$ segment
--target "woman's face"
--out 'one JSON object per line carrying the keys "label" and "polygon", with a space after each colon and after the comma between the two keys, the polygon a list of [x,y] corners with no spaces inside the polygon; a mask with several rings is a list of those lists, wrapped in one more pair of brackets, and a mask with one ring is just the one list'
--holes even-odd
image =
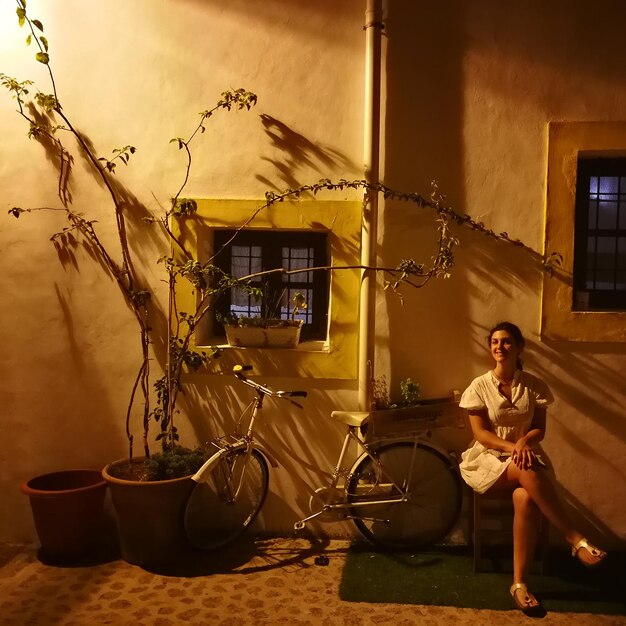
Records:
{"label": "woman's face", "polygon": [[491,338],[490,347],[492,356],[497,363],[503,363],[501,364],[511,363],[516,364],[518,356],[521,352],[521,348],[517,344],[509,332],[505,330],[499,330],[494,332]]}

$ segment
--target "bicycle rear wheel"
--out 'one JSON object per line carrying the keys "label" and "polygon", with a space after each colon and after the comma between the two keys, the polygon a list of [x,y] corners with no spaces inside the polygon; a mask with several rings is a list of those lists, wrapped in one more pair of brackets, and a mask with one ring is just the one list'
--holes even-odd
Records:
{"label": "bicycle rear wheel", "polygon": [[205,550],[212,550],[225,546],[239,537],[253,522],[263,505],[268,490],[269,476],[267,462],[259,451],[253,449],[246,463],[246,451],[240,450],[224,455],[212,471],[209,482],[198,483],[194,488],[188,500],[184,517],[185,532],[188,540],[194,547]]}
{"label": "bicycle rear wheel", "polygon": [[[390,548],[415,549],[432,545],[443,540],[453,527],[459,515],[462,499],[461,485],[457,471],[450,459],[429,446],[407,442],[398,442],[383,445],[373,453],[378,462],[367,456],[359,463],[348,482],[346,490],[347,501],[358,505],[349,510],[359,531],[371,542]],[[405,503],[359,504],[402,496],[399,490],[392,486],[392,482],[406,492],[408,499]],[[411,458],[414,453],[413,464],[411,469]]]}

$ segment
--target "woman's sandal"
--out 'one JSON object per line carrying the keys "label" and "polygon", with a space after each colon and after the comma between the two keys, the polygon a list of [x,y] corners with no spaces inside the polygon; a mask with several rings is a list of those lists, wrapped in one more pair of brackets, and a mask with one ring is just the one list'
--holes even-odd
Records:
{"label": "woman's sandal", "polygon": [[[586,538],[583,538],[575,544],[571,546],[571,555],[576,558],[586,567],[595,567],[601,564],[606,556],[606,552],[597,548],[588,542]],[[592,557],[598,557],[598,560],[591,563],[585,561],[580,558],[579,551],[582,549],[586,549]]]}
{"label": "woman's sandal", "polygon": [[[546,613],[544,608],[534,596],[528,592],[527,586],[523,583],[514,583],[510,589],[510,593],[517,608],[526,615],[532,617],[542,616]],[[523,596],[523,602],[520,602],[519,596]],[[537,604],[530,604],[534,600]],[[518,590],[523,593],[518,594]]]}

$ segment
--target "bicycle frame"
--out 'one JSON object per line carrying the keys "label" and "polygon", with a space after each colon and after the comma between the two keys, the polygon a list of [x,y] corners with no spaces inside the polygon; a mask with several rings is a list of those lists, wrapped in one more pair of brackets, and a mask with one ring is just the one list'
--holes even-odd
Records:
{"label": "bicycle frame", "polygon": [[[402,437],[394,438],[395,441],[413,443],[413,449],[405,482],[401,487],[387,474],[384,467],[374,453],[384,440],[377,440],[372,444],[368,444],[363,441],[358,432],[358,427],[349,426],[347,431],[338,460],[333,472],[333,478],[328,488],[330,493],[337,492],[340,478],[345,477],[344,487],[349,481],[355,470],[366,456],[374,461],[377,472],[375,484],[363,488],[370,490],[374,487],[388,488],[391,494],[396,493],[396,496],[391,496],[381,499],[358,502],[348,502],[344,500],[340,502],[326,502],[321,509],[294,524],[295,529],[303,529],[306,523],[329,511],[351,509],[362,507],[369,507],[382,504],[397,504],[409,501],[411,497],[406,480],[412,473],[417,447],[421,440],[421,434],[417,434],[411,437]],[[355,442],[361,451],[347,473],[343,462],[347,454],[350,442]],[[360,519],[374,521],[387,521],[363,516],[343,515],[343,519]],[[386,478],[388,483],[379,481]]]}
{"label": "bicycle frame", "polygon": [[254,426],[259,412],[263,407],[263,402],[266,395],[276,395],[270,389],[248,380],[242,376],[237,376],[241,381],[254,388],[257,393],[251,404],[252,408],[251,416],[247,426],[245,434],[235,437],[231,435],[218,438],[210,443],[219,448],[199,469],[191,478],[196,482],[210,482],[213,470],[218,466],[221,459],[236,451],[245,450],[245,461],[243,465],[243,470],[239,477],[238,484],[233,490],[232,477],[224,477],[229,493],[228,502],[234,502],[238,496],[245,476],[245,469],[253,449],[259,450],[266,458],[273,468],[278,468],[278,464],[271,454],[253,440]]}
{"label": "bicycle frame", "polygon": [[[448,454],[426,439],[430,436],[431,426],[420,427],[409,432],[376,437],[370,442],[361,436],[361,428],[368,423],[371,414],[364,412],[351,413],[338,411],[332,417],[342,422],[347,429],[330,484],[317,490],[316,494],[328,492],[333,496],[323,498],[319,509],[294,524],[296,530],[302,530],[308,522],[327,512],[335,512],[340,519],[354,520],[358,527],[361,522],[382,522],[390,525],[392,519],[381,519],[367,516],[367,508],[382,505],[401,505],[412,500],[411,485],[419,449],[427,447],[450,460]],[[254,440],[255,424],[266,396],[283,399],[289,399],[294,396],[307,396],[305,391],[276,391],[246,378],[242,373],[246,366],[236,366],[233,370],[237,379],[256,390],[256,395],[241,416],[233,434],[221,437],[211,442],[218,448],[192,478],[197,482],[213,483],[224,502],[232,504],[239,498],[253,450],[259,450],[269,461],[273,467],[279,466]],[[407,465],[408,448],[402,466],[403,476],[391,475],[394,471],[390,466],[387,470],[377,452],[381,447],[393,443],[409,444],[412,448]],[[349,465],[348,456],[352,457],[356,445],[356,459]],[[244,418],[251,409],[248,425],[243,426]],[[371,461],[371,467],[361,465],[368,457]],[[348,489],[354,489],[355,493],[348,493]],[[363,511],[363,515],[357,513],[357,509]],[[297,402],[289,400],[301,408]]]}

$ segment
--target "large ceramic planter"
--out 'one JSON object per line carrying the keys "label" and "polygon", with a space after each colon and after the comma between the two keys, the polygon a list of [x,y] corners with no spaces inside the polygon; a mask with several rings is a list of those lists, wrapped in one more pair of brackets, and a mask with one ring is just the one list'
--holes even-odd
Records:
{"label": "large ceramic planter", "polygon": [[[130,563],[141,566],[149,566],[165,564],[171,562],[188,550],[188,545],[184,537],[183,520],[184,507],[194,485],[191,476],[171,480],[155,481],[137,481],[121,479],[111,475],[110,470],[112,466],[127,462],[127,458],[108,465],[101,473],[109,486],[112,500],[116,515],[122,558]],[[138,457],[134,462],[140,463],[144,460]]]}
{"label": "large ceramic planter", "polygon": [[81,469],[56,472],[38,476],[21,485],[21,491],[29,498],[36,530],[41,544],[41,552],[44,557],[52,559],[71,559],[86,556],[97,551],[102,543],[105,526],[104,501],[107,485],[103,479],[100,470]]}
{"label": "large ceramic planter", "polygon": [[226,337],[229,345],[237,347],[285,348],[294,348],[298,346],[302,324],[301,321],[297,325],[263,327],[259,326],[247,326],[225,325]]}

